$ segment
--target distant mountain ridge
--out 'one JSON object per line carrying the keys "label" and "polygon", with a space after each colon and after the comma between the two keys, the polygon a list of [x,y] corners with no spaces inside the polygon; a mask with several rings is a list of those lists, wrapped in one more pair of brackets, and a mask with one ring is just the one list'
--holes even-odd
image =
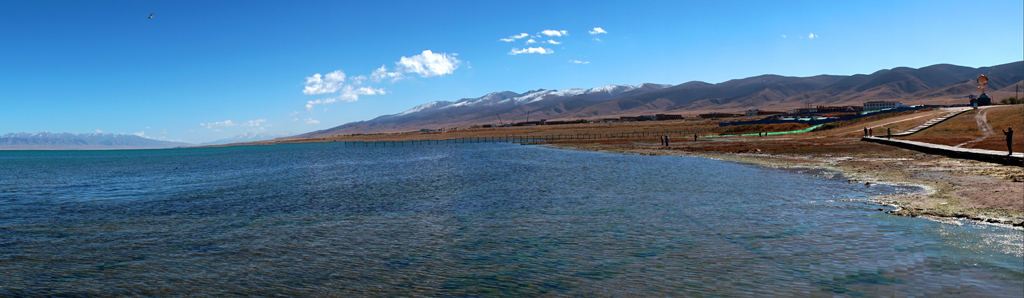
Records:
{"label": "distant mountain ridge", "polygon": [[29,133],[10,133],[0,136],[0,150],[63,150],[67,149],[74,150],[119,149],[153,149],[183,147],[188,147],[194,145],[186,143],[162,141],[145,138],[134,135],[116,134],[104,134],[100,133],[88,134],[54,133],[47,132]]}
{"label": "distant mountain ridge", "polygon": [[261,141],[270,140],[278,138],[285,137],[292,135],[292,133],[282,132],[277,133],[259,132],[249,132],[251,133],[246,133],[227,138],[214,141],[200,144],[201,145],[220,145],[236,143],[253,142]]}
{"label": "distant mountain ridge", "polygon": [[563,120],[663,113],[676,114],[692,114],[711,111],[737,111],[754,108],[766,110],[785,110],[808,105],[862,105],[865,101],[880,100],[896,101],[929,98],[948,98],[970,94],[975,91],[977,74],[988,74],[989,93],[1024,82],[1024,60],[995,66],[975,68],[946,64],[938,64],[920,68],[900,67],[880,70],[870,74],[842,75],[822,75],[807,77],[789,77],[770,74],[712,84],[695,80],[674,86],[657,84],[625,85],[612,85],[590,89],[548,90],[533,90],[521,94],[509,91],[495,92],[476,98],[464,98],[454,102],[438,101],[423,104],[397,114],[380,116],[371,120],[354,122],[323,130],[303,134],[295,137],[312,137],[344,134],[407,131],[425,128],[432,129],[480,124],[495,124],[538,119]]}
{"label": "distant mountain ridge", "polygon": [[[398,114],[381,116],[369,121],[354,122],[330,129],[300,135],[295,137],[310,137],[327,134],[388,131],[416,129],[420,127],[448,127],[468,123],[491,123],[525,121],[529,111],[542,107],[554,106],[563,109],[571,109],[665,88],[672,85],[652,84],[648,83],[639,85],[612,85],[588,89],[548,90],[543,89],[527,91],[522,94],[508,91],[490,93],[481,97],[460,99],[454,102],[446,101],[436,101],[420,105]],[[537,118],[529,117],[536,120],[545,118],[545,114],[537,114]],[[512,116],[500,121],[501,115]]]}

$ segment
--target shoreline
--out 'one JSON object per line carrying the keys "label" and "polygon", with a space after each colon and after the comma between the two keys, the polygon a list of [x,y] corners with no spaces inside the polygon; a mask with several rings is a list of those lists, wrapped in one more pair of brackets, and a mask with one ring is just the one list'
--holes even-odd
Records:
{"label": "shoreline", "polygon": [[[1024,212],[1017,210],[987,210],[960,206],[961,199],[950,197],[952,190],[956,185],[943,185],[937,182],[927,183],[906,177],[898,177],[897,173],[893,173],[839,164],[826,159],[754,153],[707,153],[645,148],[633,148],[613,147],[576,143],[574,144],[543,144],[548,147],[558,149],[592,151],[619,154],[699,157],[781,169],[817,169],[836,172],[843,176],[849,183],[881,184],[899,187],[912,187],[920,190],[901,194],[869,197],[866,202],[877,205],[894,207],[894,210],[884,210],[885,213],[902,216],[956,220],[968,220],[979,223],[988,224],[1024,231]],[[833,160],[849,160],[856,157],[847,156],[835,158]],[[935,205],[931,209],[928,205]]]}
{"label": "shoreline", "polygon": [[[441,133],[414,133],[341,135],[250,143],[244,145],[260,145],[296,143],[355,142],[402,142],[436,142],[454,140],[493,141],[546,146],[551,148],[643,155],[667,155],[701,157],[778,168],[816,168],[839,172],[851,183],[884,184],[900,187],[912,186],[923,190],[910,193],[871,197],[878,204],[898,207],[888,213],[905,216],[936,216],[946,218],[960,218],[1024,229],[1024,167],[927,153],[888,145],[862,141],[868,127],[903,132],[919,129],[935,119],[947,115],[951,111],[941,109],[911,112],[891,113],[839,123],[824,129],[795,134],[761,134],[792,131],[793,126],[760,126],[720,127],[721,119],[681,120],[642,122],[603,123],[454,130]],[[971,149],[995,150],[1003,147],[1002,136],[978,133],[980,120],[998,126],[1013,125],[1024,113],[1016,106],[998,106],[986,109],[985,119],[970,111],[932,125],[926,131],[904,138],[911,141],[950,146],[971,140]],[[663,136],[671,136],[671,147],[661,143]],[[720,135],[740,135],[727,138]]]}

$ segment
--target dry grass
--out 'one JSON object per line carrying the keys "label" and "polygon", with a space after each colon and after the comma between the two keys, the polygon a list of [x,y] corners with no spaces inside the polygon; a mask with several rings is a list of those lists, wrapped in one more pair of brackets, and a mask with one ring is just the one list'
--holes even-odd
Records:
{"label": "dry grass", "polygon": [[942,115],[949,111],[941,110],[924,109],[917,111],[909,111],[897,113],[887,113],[859,119],[844,121],[839,121],[827,124],[820,129],[812,133],[811,136],[822,137],[834,137],[857,138],[862,136],[865,128],[872,128],[875,135],[885,134],[886,128],[892,128],[894,133],[898,133],[917,126],[925,122],[929,119]]}
{"label": "dry grass", "polygon": [[994,131],[992,136],[990,136],[981,141],[964,147],[993,150],[1006,150],[1005,135],[1001,132],[1011,125],[1014,129],[1013,147],[1015,152],[1021,152],[1024,148],[1024,104],[1001,106],[990,108],[987,114],[987,118]]}
{"label": "dry grass", "polygon": [[885,123],[875,127],[876,135],[887,133],[887,129],[891,129],[893,134],[901,133],[921,125],[933,118],[945,115],[949,112],[945,110],[933,110],[920,113],[903,115]]}
{"label": "dry grass", "polygon": [[932,127],[902,139],[937,144],[953,146],[983,137],[982,133],[980,132],[976,123],[975,118],[978,112],[977,110],[972,110],[947,120]]}
{"label": "dry grass", "polygon": [[811,125],[800,123],[784,123],[780,124],[760,124],[744,125],[726,126],[714,131],[720,135],[741,134],[750,134],[764,132],[782,132],[799,130],[811,127]]}
{"label": "dry grass", "polygon": [[697,119],[662,121],[598,123],[514,127],[497,127],[451,130],[444,132],[416,132],[345,135],[318,138],[277,141],[281,143],[323,142],[344,141],[414,141],[481,138],[515,138],[519,139],[528,138],[542,139],[546,138],[563,139],[582,139],[627,138],[642,137],[656,139],[663,135],[669,135],[675,138],[690,136],[694,134],[704,135],[714,133],[723,129],[717,125],[722,122],[733,121],[746,121],[758,119],[754,117],[739,117],[726,119]]}

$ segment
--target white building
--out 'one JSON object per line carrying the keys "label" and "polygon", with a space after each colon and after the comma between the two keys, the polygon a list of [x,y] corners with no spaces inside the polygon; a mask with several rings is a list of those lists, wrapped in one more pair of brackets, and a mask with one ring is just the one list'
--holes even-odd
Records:
{"label": "white building", "polygon": [[888,109],[893,109],[898,108],[903,106],[900,102],[875,101],[869,101],[864,104],[863,109],[864,111],[868,111]]}

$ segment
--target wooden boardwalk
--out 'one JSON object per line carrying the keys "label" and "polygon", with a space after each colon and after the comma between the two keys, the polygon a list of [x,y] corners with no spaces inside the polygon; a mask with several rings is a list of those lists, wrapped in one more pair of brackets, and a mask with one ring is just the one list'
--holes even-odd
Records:
{"label": "wooden boardwalk", "polygon": [[[1007,165],[1024,167],[1024,153],[1016,152],[1011,155],[1007,155],[1008,151],[1002,151],[979,149],[964,148],[928,143],[904,140],[888,139],[884,137],[877,136],[873,137],[862,137],[862,141],[872,142],[899,147],[931,154],[937,154],[956,158],[969,159],[1002,164]],[[1020,150],[1024,148],[1018,148],[1015,150]]]}

